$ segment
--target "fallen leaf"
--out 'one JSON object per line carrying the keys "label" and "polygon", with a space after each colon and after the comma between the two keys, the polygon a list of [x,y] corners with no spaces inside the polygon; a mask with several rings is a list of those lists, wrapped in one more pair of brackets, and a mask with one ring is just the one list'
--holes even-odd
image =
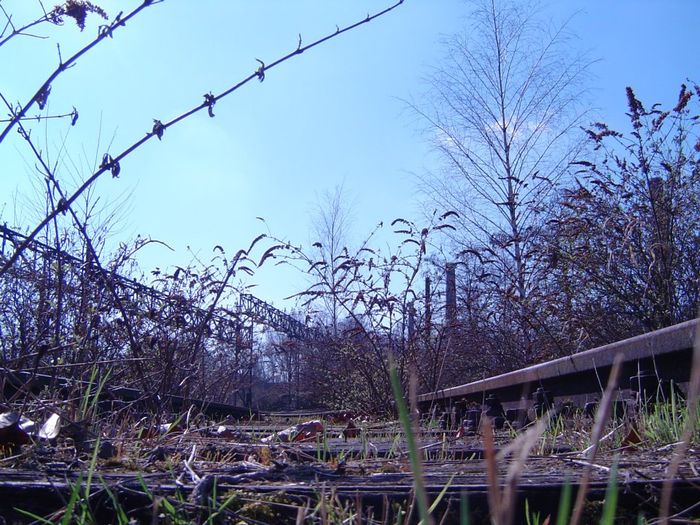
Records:
{"label": "fallen leaf", "polygon": [[0,448],[5,450],[12,454],[18,452],[19,446],[30,442],[29,434],[19,427],[21,418],[19,414],[14,412],[7,412],[0,415]]}
{"label": "fallen leaf", "polygon": [[268,443],[277,440],[283,442],[299,442],[308,441],[316,438],[319,433],[323,433],[324,429],[323,423],[319,420],[313,420],[304,422],[288,428],[262,439],[261,442]]}
{"label": "fallen leaf", "polygon": [[621,443],[621,447],[623,451],[627,451],[638,447],[643,441],[643,440],[638,430],[635,421],[630,426],[629,430],[626,436],[622,439]]}
{"label": "fallen leaf", "polygon": [[359,433],[359,429],[358,428],[352,419],[350,419],[346,427],[342,432],[343,437],[347,442],[347,439],[352,439],[357,437]]}
{"label": "fallen leaf", "polygon": [[57,438],[60,432],[61,425],[60,422],[60,417],[57,413],[52,413],[51,415],[43,425],[37,434],[37,437],[41,439],[52,440]]}

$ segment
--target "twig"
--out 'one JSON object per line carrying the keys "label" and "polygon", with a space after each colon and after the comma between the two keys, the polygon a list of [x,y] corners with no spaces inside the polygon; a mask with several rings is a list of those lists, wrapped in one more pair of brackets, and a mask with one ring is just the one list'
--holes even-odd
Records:
{"label": "twig", "polygon": [[200,483],[202,479],[194,470],[192,466],[192,462],[193,462],[196,456],[196,444],[192,446],[192,450],[188,459],[182,460],[186,471],[189,473],[190,477],[195,484]]}
{"label": "twig", "polygon": [[[215,102],[231,94],[252,80],[259,78],[259,69],[218,95],[205,98],[204,102],[165,123],[158,121],[151,131],[113,158],[110,163],[105,163],[86,180],[82,184],[72,195],[65,200],[65,205],[69,206],[89,188],[100,176],[109,171],[123,159],[155,136],[162,136],[165,130],[198,112],[211,106],[211,99]],[[402,4],[404,0],[400,0],[391,6],[375,14],[326,36],[306,46],[298,48],[266,66],[262,72],[267,71],[304,52],[344,33],[369,22],[393,10]],[[5,262],[0,270],[0,276],[4,275],[30,243],[47,224],[61,212],[53,209],[35,228],[9,258]],[[68,65],[100,41],[101,37],[72,57],[49,78],[37,93],[38,95]],[[15,123],[18,118],[22,118],[33,102],[34,98],[21,110],[15,114],[15,118],[0,136],[0,142]],[[132,17],[148,4],[144,4],[122,19],[122,23]]]}
{"label": "twig", "polygon": [[[10,122],[0,134],[0,144],[18,121],[24,117],[33,104],[47,95],[53,81],[63,72],[74,65],[78,59],[99,43],[106,38],[111,38],[113,32],[135,16],[144,9],[159,2],[149,1],[143,2],[128,15],[115,21],[109,26],[107,31],[101,31],[96,38],[64,62],[60,61],[59,65],[54,71],[42,84],[31,98],[19,111],[15,113]],[[7,39],[0,41],[0,46],[7,40]]]}
{"label": "twig", "polygon": [[[616,427],[606,435],[601,437],[598,441],[599,443],[608,439],[614,435],[618,430],[624,426],[624,423]],[[596,444],[592,444],[579,453],[583,456],[587,456],[593,449]]]}
{"label": "twig", "polygon": [[[21,118],[20,121],[35,121],[39,122],[43,120],[62,119],[62,118],[73,117],[77,114],[73,111],[68,113],[54,115],[50,115],[44,116],[39,115],[31,117],[31,116],[27,117],[27,116]],[[0,119],[0,123],[12,122],[15,117],[7,119]]]}
{"label": "twig", "polygon": [[590,462],[568,458],[560,458],[563,460],[575,464],[587,467],[588,468],[595,468],[608,473],[611,469],[608,467]]}
{"label": "twig", "polygon": [[[669,520],[673,520],[674,521],[679,519],[683,516],[700,507],[700,501],[694,504],[673,515],[669,516],[666,518],[661,518],[654,520],[650,520],[647,525],[655,525],[665,523]],[[691,521],[683,521],[680,523],[697,523],[695,519]]]}
{"label": "twig", "polygon": [[683,442],[684,441],[679,441],[677,442],[668,444],[657,448],[655,452],[660,452],[672,449],[682,444]]}
{"label": "twig", "polygon": [[46,13],[41,17],[34,21],[30,22],[19,28],[16,28],[12,22],[12,17],[6,11],[1,4],[0,8],[7,19],[7,22],[4,29],[11,26],[12,30],[8,36],[2,38],[4,31],[0,34],[0,48],[15,36],[28,36],[36,38],[44,38],[37,35],[30,34],[24,32],[28,29],[41,23],[49,21],[49,17]]}

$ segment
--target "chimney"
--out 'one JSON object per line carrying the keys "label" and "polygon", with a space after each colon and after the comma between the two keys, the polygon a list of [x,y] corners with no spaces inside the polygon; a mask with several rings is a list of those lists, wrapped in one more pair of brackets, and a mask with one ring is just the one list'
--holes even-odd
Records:
{"label": "chimney", "polygon": [[431,281],[429,276],[426,276],[425,281],[425,310],[426,328],[430,330],[431,322]]}
{"label": "chimney", "polygon": [[445,321],[447,326],[450,327],[454,326],[456,322],[457,312],[456,287],[456,263],[446,263],[445,269],[446,275],[446,297],[445,310],[446,314]]}
{"label": "chimney", "polygon": [[408,336],[409,340],[413,339],[415,332],[415,320],[416,312],[415,307],[413,302],[408,303]]}

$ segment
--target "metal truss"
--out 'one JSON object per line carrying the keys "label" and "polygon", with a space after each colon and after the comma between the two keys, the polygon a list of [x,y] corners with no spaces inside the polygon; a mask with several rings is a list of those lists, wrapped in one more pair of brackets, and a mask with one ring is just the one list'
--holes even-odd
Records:
{"label": "metal truss", "polygon": [[[302,323],[268,303],[250,294],[240,294],[237,311],[222,309],[222,313],[218,313],[211,317],[212,330],[219,340],[235,343],[237,347],[252,347],[252,336],[250,327],[246,326],[242,318],[246,317],[253,322],[262,324],[286,334],[292,338],[303,340],[311,338],[311,330]],[[121,296],[160,303],[161,308],[166,305],[178,303],[178,298],[170,296],[153,288],[105,269],[109,277],[114,280]],[[92,269],[97,277],[97,268],[91,268],[92,264],[70,254],[33,239],[29,246],[29,250],[48,260],[59,260],[73,267],[88,271]],[[25,240],[26,236],[0,224],[0,258],[2,258],[7,244],[17,245]],[[192,305],[190,309],[190,315],[193,321],[205,319],[207,313],[205,309]]]}
{"label": "metal truss", "polygon": [[288,335],[289,337],[301,340],[306,340],[310,338],[312,334],[310,329],[304,324],[294,318],[271,305],[249,294],[241,294],[239,297],[239,312],[257,323],[263,324]]}

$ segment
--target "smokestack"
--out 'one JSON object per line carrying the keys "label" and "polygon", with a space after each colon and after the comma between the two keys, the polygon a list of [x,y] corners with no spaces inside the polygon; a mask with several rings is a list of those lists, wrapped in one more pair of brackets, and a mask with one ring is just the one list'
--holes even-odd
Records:
{"label": "smokestack", "polygon": [[416,312],[415,307],[413,302],[408,304],[408,336],[409,340],[413,339],[415,332],[415,320]]}
{"label": "smokestack", "polygon": [[431,281],[429,276],[426,276],[425,281],[425,310],[426,328],[430,329],[431,323]]}
{"label": "smokestack", "polygon": [[446,319],[446,325],[449,327],[453,326],[456,322],[457,311],[456,288],[456,263],[446,263],[445,269],[446,275],[446,301],[445,305]]}

